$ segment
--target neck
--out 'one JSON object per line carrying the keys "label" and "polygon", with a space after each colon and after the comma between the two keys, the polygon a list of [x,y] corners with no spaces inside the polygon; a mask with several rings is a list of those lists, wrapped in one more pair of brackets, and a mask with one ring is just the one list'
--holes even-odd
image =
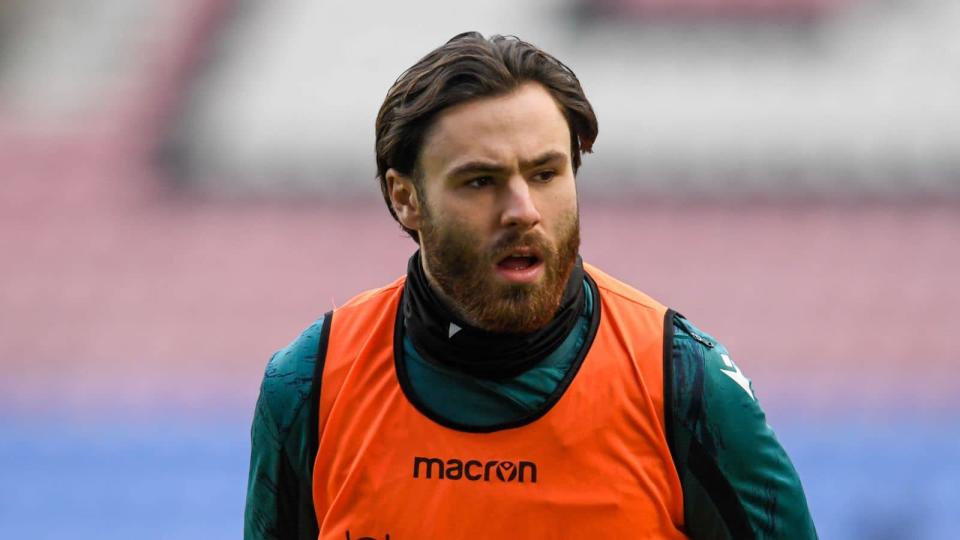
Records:
{"label": "neck", "polygon": [[582,266],[578,259],[567,285],[558,310],[551,322],[537,331],[525,334],[507,334],[490,332],[477,327],[460,314],[454,303],[434,284],[421,264],[419,252],[413,255],[408,265],[408,277],[404,293],[403,319],[404,329],[421,355],[429,361],[457,369],[479,377],[502,378],[515,376],[544,359],[560,344],[574,326],[584,306],[583,275]]}

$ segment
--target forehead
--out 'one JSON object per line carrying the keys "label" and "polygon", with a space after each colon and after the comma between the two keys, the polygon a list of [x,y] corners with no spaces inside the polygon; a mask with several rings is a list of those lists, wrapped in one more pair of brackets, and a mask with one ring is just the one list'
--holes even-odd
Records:
{"label": "forehead", "polygon": [[546,89],[538,83],[525,83],[510,93],[500,96],[475,99],[445,110],[439,114],[425,137],[421,155],[421,164],[426,174],[440,174],[462,162],[478,159],[493,161],[507,164],[532,158],[548,151],[558,151],[570,157],[570,137],[569,128],[559,106]]}

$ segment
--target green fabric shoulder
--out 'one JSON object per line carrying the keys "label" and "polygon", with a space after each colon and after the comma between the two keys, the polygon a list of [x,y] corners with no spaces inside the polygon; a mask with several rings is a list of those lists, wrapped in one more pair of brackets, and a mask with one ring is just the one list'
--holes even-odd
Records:
{"label": "green fabric shoulder", "polygon": [[309,428],[316,417],[310,406],[319,341],[323,322],[321,317],[289,345],[273,355],[267,365],[253,419],[251,433],[251,456],[244,524],[244,538],[248,540],[316,538],[318,533],[312,502],[311,473],[315,450]]}
{"label": "green fabric shoulder", "polygon": [[687,532],[693,539],[783,539],[800,540],[817,538],[800,481],[796,471],[766,420],[750,382],[732,360],[727,350],[712,337],[698,329],[680,315],[675,315],[673,323],[672,355],[666,363],[668,438],[683,488]]}

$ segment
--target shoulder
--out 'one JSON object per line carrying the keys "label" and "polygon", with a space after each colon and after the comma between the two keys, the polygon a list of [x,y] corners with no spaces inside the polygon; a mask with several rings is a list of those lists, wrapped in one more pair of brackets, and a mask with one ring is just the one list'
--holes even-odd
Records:
{"label": "shoulder", "polygon": [[679,314],[674,314],[672,322],[672,338],[669,371],[673,397],[673,404],[679,415],[678,421],[689,421],[701,426],[707,414],[714,418],[745,413],[744,409],[757,409],[756,398],[752,383],[738,367],[727,348],[715,338]]}
{"label": "shoulder", "polygon": [[388,300],[402,291],[406,280],[405,276],[395,279],[392,283],[385,286],[365,291],[358,294],[336,309],[335,312],[346,310],[350,310],[382,301]]}
{"label": "shoulder", "polygon": [[718,530],[727,531],[727,538],[817,538],[797,473],[771,428],[753,390],[753,386],[737,365],[728,350],[712,336],[678,314],[673,317],[671,352],[665,364],[665,382],[669,387],[666,409],[668,442],[684,489],[685,510],[688,532],[694,538],[714,538]]}
{"label": "shoulder", "polygon": [[[282,441],[290,432],[299,429],[298,421],[304,408],[308,406],[312,394],[321,336],[326,316],[322,316],[311,324],[292,341],[288,345],[274,353],[267,364],[260,391],[257,416],[257,421],[269,423]],[[376,305],[380,301],[384,301],[402,290],[405,279],[400,278],[388,285],[360,293],[333,311],[332,321],[337,319],[336,314],[348,313],[364,306]]]}
{"label": "shoulder", "polygon": [[304,404],[308,402],[313,381],[319,343],[324,317],[320,317],[310,325],[288,345],[275,353],[267,363],[261,388],[261,401],[275,424],[276,430],[281,437],[288,433]]}
{"label": "shoulder", "polygon": [[622,301],[632,305],[663,314],[668,310],[664,305],[643,292],[625,283],[590,264],[584,263],[584,270],[596,284],[603,300],[613,300]]}
{"label": "shoulder", "polygon": [[[724,372],[742,374],[734,362],[727,348],[715,337],[699,328],[681,314],[675,313],[671,322],[673,334],[672,346],[674,351],[674,362],[683,368],[703,370],[711,375],[725,375]],[[754,398],[752,386],[742,384],[745,378],[736,380],[738,385],[730,388],[738,388],[750,398]]]}

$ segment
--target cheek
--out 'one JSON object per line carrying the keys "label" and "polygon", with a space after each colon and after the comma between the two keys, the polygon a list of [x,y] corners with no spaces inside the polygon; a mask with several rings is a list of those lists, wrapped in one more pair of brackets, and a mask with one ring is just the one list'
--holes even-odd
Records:
{"label": "cheek", "polygon": [[500,217],[493,203],[482,197],[474,197],[470,199],[453,199],[442,209],[444,216],[443,221],[445,225],[456,229],[464,234],[468,234],[480,240],[492,234],[497,229]]}
{"label": "cheek", "polygon": [[578,213],[578,203],[575,189],[559,189],[545,194],[540,211],[541,215],[546,216],[554,228],[563,223],[569,222]]}
{"label": "cheek", "polygon": [[462,215],[443,213],[431,213],[429,226],[437,238],[442,238],[446,247],[456,247],[456,251],[475,251],[482,248],[485,236],[482,229]]}

